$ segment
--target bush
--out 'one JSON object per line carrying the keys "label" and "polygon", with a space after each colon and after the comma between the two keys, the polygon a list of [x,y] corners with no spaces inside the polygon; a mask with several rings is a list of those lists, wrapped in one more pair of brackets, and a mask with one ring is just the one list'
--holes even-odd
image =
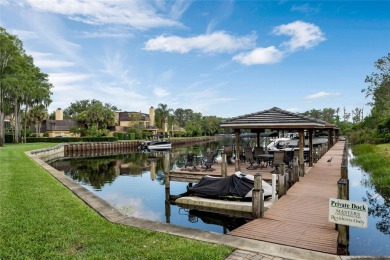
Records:
{"label": "bush", "polygon": [[42,137],[34,137],[26,138],[27,143],[43,142],[56,143],[80,142],[114,142],[118,140],[118,138],[116,137],[109,137],[102,136],[98,137],[81,137],[83,138],[77,137],[52,137],[48,138]]}
{"label": "bush", "polygon": [[138,140],[142,139],[142,132],[136,132],[135,135],[135,139]]}
{"label": "bush", "polygon": [[153,135],[149,132],[144,131],[143,133],[142,131],[142,139],[148,139]]}
{"label": "bush", "polygon": [[28,137],[30,138],[26,138],[26,142],[29,143],[43,142],[54,143],[59,143],[76,142],[80,142],[81,140],[81,138],[75,137]]}
{"label": "bush", "polygon": [[97,136],[99,137],[92,136],[94,137],[81,137],[82,141],[87,142],[114,142],[119,140],[117,139],[119,138],[115,137]]}
{"label": "bush", "polygon": [[5,135],[5,141],[4,139],[5,143],[13,143],[13,135]]}

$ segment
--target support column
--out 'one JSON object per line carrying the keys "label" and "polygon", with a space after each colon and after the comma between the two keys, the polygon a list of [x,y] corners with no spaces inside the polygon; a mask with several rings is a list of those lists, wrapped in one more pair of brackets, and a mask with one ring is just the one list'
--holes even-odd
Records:
{"label": "support column", "polygon": [[221,177],[225,178],[226,176],[227,178],[227,159],[226,154],[224,154],[222,155],[221,170]]}
{"label": "support column", "polygon": [[313,129],[309,129],[309,167],[312,167],[313,165],[313,155],[314,151],[313,146],[313,131],[314,131]]}
{"label": "support column", "polygon": [[300,169],[302,176],[305,176],[304,158],[304,131],[305,130],[301,129],[299,131],[299,163]]}
{"label": "support column", "polygon": [[240,141],[239,139],[240,133],[240,129],[235,129],[235,160],[235,172],[240,171],[240,156],[239,145]]}

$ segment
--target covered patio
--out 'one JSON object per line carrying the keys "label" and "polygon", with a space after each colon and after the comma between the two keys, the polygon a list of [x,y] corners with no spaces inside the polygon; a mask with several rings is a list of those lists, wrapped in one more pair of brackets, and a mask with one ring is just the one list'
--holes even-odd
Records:
{"label": "covered patio", "polygon": [[[338,130],[337,126],[318,119],[306,117],[306,116],[281,109],[277,107],[274,107],[270,109],[262,111],[231,118],[221,122],[220,126],[224,128],[229,128],[234,129],[235,137],[235,155],[240,154],[239,148],[240,144],[240,139],[239,137],[242,129],[248,129],[253,133],[257,133],[257,146],[260,147],[260,139],[261,133],[265,133],[266,130],[275,131],[298,131],[299,137],[298,145],[299,151],[299,165],[300,169],[304,174],[305,170],[304,157],[304,137],[305,130],[308,132],[308,140],[309,156],[308,161],[309,167],[313,167],[313,139],[315,131],[320,130],[328,132],[328,136],[327,149],[330,149],[338,139]],[[241,164],[240,160],[240,156],[236,156],[235,165],[235,170],[240,171]]]}

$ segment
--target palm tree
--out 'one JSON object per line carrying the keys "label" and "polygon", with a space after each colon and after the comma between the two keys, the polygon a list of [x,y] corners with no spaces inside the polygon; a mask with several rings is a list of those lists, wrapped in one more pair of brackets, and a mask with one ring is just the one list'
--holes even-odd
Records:
{"label": "palm tree", "polygon": [[157,127],[158,127],[164,131],[164,135],[165,135],[168,125],[166,127],[165,124],[168,124],[168,120],[170,113],[174,111],[172,108],[168,109],[168,107],[166,104],[162,104],[160,103],[155,111],[155,115],[156,123]]}

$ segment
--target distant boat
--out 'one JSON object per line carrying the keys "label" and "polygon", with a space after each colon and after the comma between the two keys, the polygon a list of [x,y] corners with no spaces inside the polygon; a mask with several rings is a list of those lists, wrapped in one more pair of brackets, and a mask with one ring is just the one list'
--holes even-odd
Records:
{"label": "distant boat", "polygon": [[138,146],[138,149],[141,150],[167,150],[172,148],[172,145],[170,141],[166,141],[162,140],[160,141],[148,141],[140,142]]}

